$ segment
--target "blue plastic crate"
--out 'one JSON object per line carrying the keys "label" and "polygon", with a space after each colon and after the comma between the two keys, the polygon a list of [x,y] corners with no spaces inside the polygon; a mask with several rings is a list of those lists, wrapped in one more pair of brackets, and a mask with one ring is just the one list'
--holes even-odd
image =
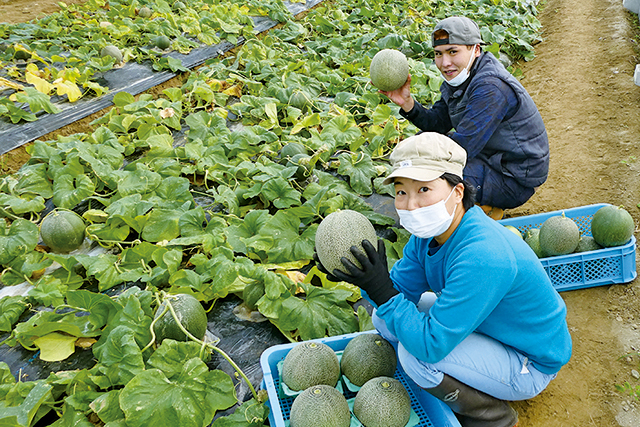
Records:
{"label": "blue plastic crate", "polygon": [[[552,283],[556,290],[564,291],[604,285],[630,282],[636,278],[636,240],[633,235],[629,242],[621,246],[560,256],[541,258],[540,260]],[[583,235],[591,236],[591,220],[594,214],[602,207],[609,204],[595,204],[586,206],[520,217],[504,219],[499,221],[502,225],[510,225],[515,227],[522,233],[530,229],[539,228],[549,217],[561,215],[564,211],[565,216],[571,218],[575,221]]]}
{"label": "blue plastic crate", "polygon": [[[263,375],[262,388],[267,390],[269,399],[267,403],[270,409],[269,418],[271,427],[285,427],[285,423],[289,418],[289,414],[294,397],[282,398],[278,391],[280,386],[280,379],[278,374],[277,365],[297,343],[292,343],[273,346],[263,352],[260,359]],[[395,376],[406,388],[410,396],[413,409],[420,419],[419,427],[461,427],[452,411],[443,403],[416,385],[404,372],[399,364]],[[359,333],[349,334],[313,340],[326,344],[337,352],[344,350],[348,342]],[[344,387],[343,392],[347,399],[354,397],[355,393]],[[374,331],[361,333],[376,333]]]}

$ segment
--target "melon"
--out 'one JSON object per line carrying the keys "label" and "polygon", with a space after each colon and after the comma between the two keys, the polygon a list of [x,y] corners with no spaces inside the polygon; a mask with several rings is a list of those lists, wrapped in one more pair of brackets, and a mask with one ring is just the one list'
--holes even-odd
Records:
{"label": "melon", "polygon": [[334,388],[326,385],[318,385],[310,387],[305,390],[295,398],[291,406],[290,413],[290,427],[349,427],[351,424],[351,416],[348,403],[344,395]]}
{"label": "melon", "polygon": [[308,155],[306,147],[302,144],[295,142],[290,142],[283,146],[279,154],[281,164],[285,164],[289,161],[296,155],[301,154]]}
{"label": "melon", "polygon": [[563,211],[562,215],[553,216],[544,221],[540,228],[539,237],[540,246],[542,251],[545,256],[556,256],[570,254],[576,250],[580,237],[580,231],[577,225],[572,219],[565,216]]}
{"label": "melon", "polygon": [[[199,300],[188,294],[176,294],[167,296],[172,306],[181,325],[191,334],[195,337],[201,340],[204,338],[207,328],[207,315]],[[154,319],[158,319],[154,325],[154,332],[156,336],[156,342],[160,343],[165,339],[172,339],[178,341],[186,341],[190,339],[187,336],[181,329],[169,309],[160,317],[163,312],[167,301],[163,301],[156,311]]]}
{"label": "melon", "polygon": [[341,257],[345,257],[360,268],[362,267],[360,263],[353,255],[350,250],[351,246],[356,246],[360,251],[364,253],[362,245],[363,240],[368,240],[375,248],[377,240],[377,236],[374,228],[370,221],[362,214],[353,210],[342,210],[331,213],[322,220],[317,229],[315,239],[315,246],[318,257],[322,265],[329,273],[336,269],[348,273],[341,261]]}
{"label": "melon", "polygon": [[305,154],[294,154],[286,163],[286,167],[291,167],[295,166],[297,168],[295,174],[296,179],[303,180],[306,176],[310,174],[311,167],[310,163],[312,159],[309,155]]}
{"label": "melon", "polygon": [[513,233],[522,239],[523,238],[522,235],[519,230],[515,227],[510,225],[506,225],[505,228],[506,228]]}
{"label": "melon", "polygon": [[370,79],[374,86],[383,91],[390,91],[397,90],[405,84],[409,75],[409,65],[406,56],[400,51],[393,49],[383,49],[377,53],[373,58],[370,65]]}
{"label": "melon", "polygon": [[589,236],[582,235],[580,239],[577,247],[575,251],[576,253],[597,250],[602,249],[602,246],[597,243],[593,237]]}
{"label": "melon", "polygon": [[186,4],[181,1],[178,1],[174,3],[172,9],[176,11],[179,11],[186,8]]}
{"label": "melon", "polygon": [[29,52],[22,50],[15,49],[14,58],[17,60],[26,60],[30,58],[31,58],[31,54]]}
{"label": "melon", "polygon": [[542,258],[545,256],[540,246],[539,235],[540,229],[536,228],[532,228],[527,230],[524,235],[524,240],[534,252],[538,258]]}
{"label": "melon", "polygon": [[311,341],[296,344],[287,354],[282,364],[282,370],[281,379],[291,390],[296,391],[304,390],[310,387],[322,384],[335,387],[340,377],[340,365],[336,354],[329,346],[323,343]]}
{"label": "melon", "polygon": [[357,419],[366,427],[405,427],[409,421],[411,414],[411,402],[408,394],[402,383],[394,378],[384,376],[371,379],[363,385],[356,395],[353,406],[353,412]]}
{"label": "melon", "polygon": [[168,49],[171,45],[171,42],[169,38],[165,35],[161,35],[156,37],[153,39],[153,44],[158,48],[164,50]]}
{"label": "melon", "polygon": [[64,210],[54,210],[44,217],[40,225],[40,235],[43,242],[53,253],[67,253],[77,249],[81,246],[84,240],[86,225],[82,217],[72,211]]}
{"label": "melon", "polygon": [[340,365],[342,373],[351,383],[357,386],[361,386],[371,379],[377,377],[382,376],[393,377],[397,367],[397,359],[394,347],[388,341],[378,334],[364,333],[357,336],[350,340],[344,350],[340,361]]}
{"label": "melon", "polygon": [[149,7],[145,6],[141,8],[140,8],[137,15],[143,18],[149,18],[152,16],[153,12]]}
{"label": "melon", "polygon": [[103,48],[102,49],[100,54],[102,58],[103,57],[109,56],[114,58],[116,63],[118,63],[122,62],[123,58],[123,56],[120,50],[120,49],[115,46],[111,45],[108,45]]}
{"label": "melon", "polygon": [[635,227],[634,221],[631,215],[624,208],[610,205],[600,207],[593,216],[591,223],[591,229],[592,235],[596,242],[604,247],[611,247],[624,245],[630,240],[633,234]]}
{"label": "melon", "polygon": [[303,91],[295,90],[289,98],[289,104],[292,106],[301,110],[304,110],[311,103],[308,97]]}

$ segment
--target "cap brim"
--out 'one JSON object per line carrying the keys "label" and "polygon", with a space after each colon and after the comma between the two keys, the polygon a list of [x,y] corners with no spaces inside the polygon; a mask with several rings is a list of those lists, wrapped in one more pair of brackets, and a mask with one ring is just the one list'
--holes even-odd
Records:
{"label": "cap brim", "polygon": [[387,185],[392,183],[395,178],[400,178],[398,177],[412,179],[418,181],[425,181],[425,182],[434,180],[442,176],[446,171],[428,170],[423,169],[425,168],[413,167],[405,167],[396,170],[392,172],[389,176],[387,176],[383,182],[383,185]]}

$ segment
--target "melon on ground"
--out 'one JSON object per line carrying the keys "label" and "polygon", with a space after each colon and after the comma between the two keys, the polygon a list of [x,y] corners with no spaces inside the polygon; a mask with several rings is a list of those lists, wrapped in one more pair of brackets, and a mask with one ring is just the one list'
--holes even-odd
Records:
{"label": "melon on ground", "polygon": [[153,39],[153,44],[158,48],[164,50],[168,49],[171,45],[171,40],[165,35],[161,35],[156,37]]}
{"label": "melon on ground", "polygon": [[53,253],[67,253],[77,249],[81,246],[84,240],[86,225],[83,219],[79,215],[72,211],[64,210],[52,210],[42,221],[40,225],[40,235],[43,242]]}
{"label": "melon on ground", "polygon": [[541,249],[545,256],[556,256],[570,254],[576,250],[580,237],[580,231],[576,223],[570,218],[566,217],[563,212],[563,215],[553,216],[544,221],[540,228],[539,239]]}
{"label": "melon on ground", "polygon": [[123,56],[120,50],[120,49],[115,46],[111,45],[108,45],[103,48],[100,53],[101,57],[110,56],[114,58],[116,63],[118,63],[122,62],[123,58]]}
{"label": "melon on ground", "polygon": [[411,415],[411,402],[408,394],[402,383],[394,378],[388,377],[378,377],[370,380],[361,387],[355,398],[353,408],[353,412],[357,419],[366,427],[405,427],[409,420]]}
{"label": "melon on ground", "polygon": [[621,207],[608,205],[600,208],[593,216],[591,223],[591,229],[592,235],[596,242],[604,247],[610,247],[625,245],[631,238],[635,229],[635,223],[628,211]]}
{"label": "melon on ground", "polygon": [[307,341],[298,344],[291,349],[287,354],[283,362],[282,367],[281,379],[291,390],[296,391],[304,390],[313,386],[322,384],[335,387],[340,377],[340,365],[336,353],[327,345],[321,342]]}
{"label": "melon on ground", "polygon": [[348,403],[343,394],[333,387],[326,385],[316,385],[306,389],[294,399],[290,412],[290,427],[349,427],[351,422],[351,416]]}
{"label": "melon on ground", "polygon": [[315,240],[315,245],[319,260],[327,271],[331,273],[335,269],[348,273],[340,259],[342,257],[347,258],[357,266],[361,268],[360,264],[350,251],[351,246],[356,246],[363,254],[362,240],[368,240],[375,248],[377,240],[375,229],[369,220],[362,214],[356,211],[350,210],[340,210],[330,214],[322,220],[317,229]]}
{"label": "melon on ground", "polygon": [[361,386],[371,379],[377,377],[382,376],[393,377],[397,367],[397,358],[394,347],[385,339],[378,334],[364,333],[357,336],[350,340],[344,350],[340,361],[340,365],[342,373],[351,383],[357,386]]}
{"label": "melon on ground", "polygon": [[[167,296],[181,324],[190,334],[201,340],[204,338],[207,328],[207,315],[199,300],[188,294],[176,294]],[[164,315],[156,321],[154,328],[154,332],[156,336],[156,341],[159,343],[168,338],[178,341],[186,341],[190,339],[187,336],[180,328],[172,314],[169,308]],[[163,311],[166,305],[166,301],[163,302],[156,311],[154,319],[158,318]]]}
{"label": "melon on ground", "polygon": [[370,65],[370,79],[374,86],[383,91],[390,91],[397,90],[405,84],[409,75],[409,65],[406,56],[400,51],[393,49],[383,49],[377,53],[373,58]]}
{"label": "melon on ground", "polygon": [[137,15],[143,18],[149,18],[152,16],[153,12],[149,7],[145,6],[141,8],[140,8]]}

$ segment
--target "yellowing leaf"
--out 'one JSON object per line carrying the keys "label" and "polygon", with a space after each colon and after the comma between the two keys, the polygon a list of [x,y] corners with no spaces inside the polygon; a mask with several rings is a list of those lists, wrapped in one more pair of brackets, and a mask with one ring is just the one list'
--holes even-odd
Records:
{"label": "yellowing leaf", "polygon": [[26,75],[26,81],[34,86],[38,91],[47,95],[51,92],[54,86],[45,80],[34,74],[30,71],[27,71],[25,77]]}
{"label": "yellowing leaf", "polygon": [[86,349],[86,348],[90,348],[91,346],[97,342],[97,340],[93,338],[85,337],[81,337],[80,339],[79,337],[75,343],[75,346]]}
{"label": "yellowing leaf", "polygon": [[82,95],[82,93],[79,88],[75,83],[68,81],[63,81],[59,79],[54,82],[54,87],[56,88],[58,95],[62,96],[66,94],[70,102],[74,102],[78,100]]}
{"label": "yellowing leaf", "polygon": [[227,89],[223,91],[224,94],[237,97],[240,98],[242,95],[242,84],[238,84],[233,86],[232,86]]}
{"label": "yellowing leaf", "polygon": [[0,77],[0,86],[5,86],[15,90],[23,90],[24,88],[23,86],[17,83],[11,81],[4,78]]}
{"label": "yellowing leaf", "polygon": [[49,362],[62,361],[74,353],[75,349],[74,344],[77,338],[77,337],[56,332],[53,332],[34,340],[34,344],[40,349],[40,359]]}

